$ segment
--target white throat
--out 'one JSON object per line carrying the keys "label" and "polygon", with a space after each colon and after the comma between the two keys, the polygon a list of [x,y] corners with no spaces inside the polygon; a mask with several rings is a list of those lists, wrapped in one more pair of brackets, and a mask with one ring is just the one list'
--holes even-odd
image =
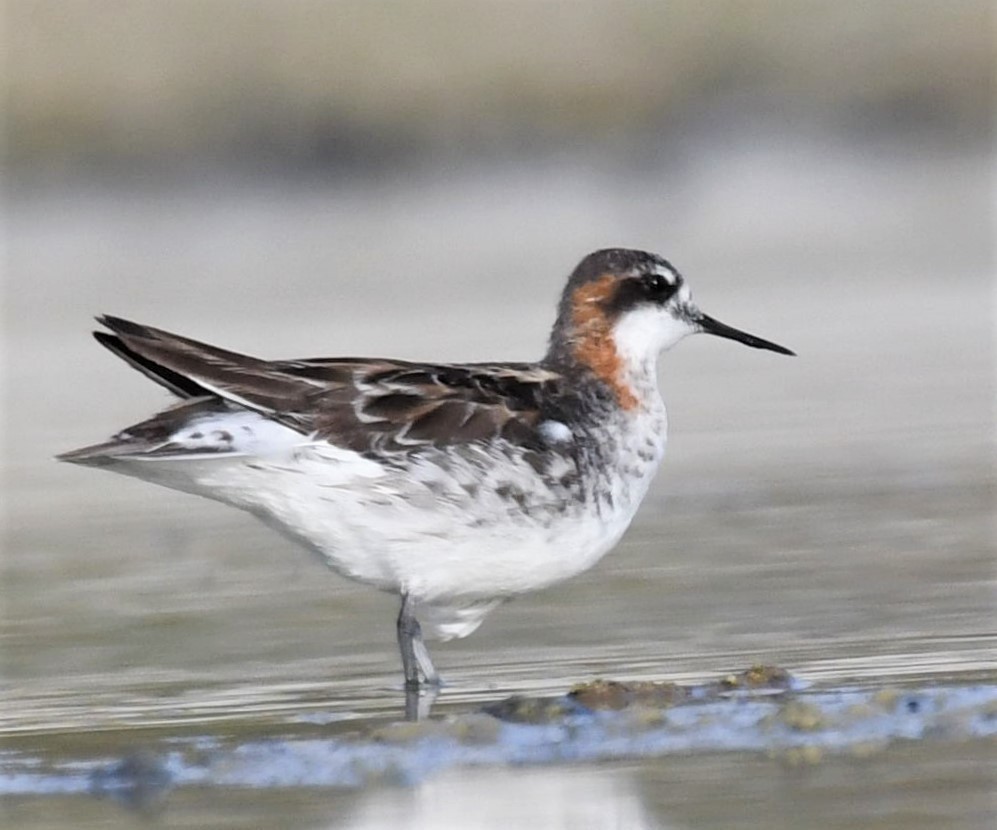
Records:
{"label": "white throat", "polygon": [[657,360],[660,353],[674,345],[686,336],[695,332],[695,328],[688,320],[674,315],[670,307],[647,306],[627,312],[616,323],[613,330],[614,344],[619,358],[633,382],[641,378],[655,378]]}

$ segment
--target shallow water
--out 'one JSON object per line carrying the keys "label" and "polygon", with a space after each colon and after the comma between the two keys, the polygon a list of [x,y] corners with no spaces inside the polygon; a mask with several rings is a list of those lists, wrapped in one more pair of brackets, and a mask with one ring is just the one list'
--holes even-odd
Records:
{"label": "shallow water", "polygon": [[[802,146],[787,154],[755,153],[633,179],[569,162],[522,174],[457,174],[448,182],[417,176],[390,183],[184,183],[153,189],[88,184],[70,190],[21,187],[12,192],[6,318],[6,535],[3,582],[3,680],[0,730],[10,759],[90,763],[192,737],[228,741],[297,735],[343,736],[397,719],[402,707],[392,599],[340,580],[247,516],[138,482],[50,462],[56,452],[101,438],[164,403],[163,394],[87,340],[88,315],[106,310],[268,356],[361,353],[440,359],[529,359],[540,352],[561,276],[588,248],[617,243],[660,249],[684,271],[709,314],[796,349],[792,360],[698,337],[663,359],[662,380],[671,420],[669,458],[625,542],[589,574],[496,611],[473,637],[433,648],[446,682],[436,713],[459,714],[512,694],[557,694],[593,676],[694,682],[760,662],[781,664],[819,690],[995,684],[992,248],[987,225],[950,212],[952,203],[988,215],[984,157],[912,154],[892,161]],[[451,769],[408,789],[389,782],[345,794],[321,788],[179,789],[170,794],[156,820],[172,826],[358,826],[468,826],[468,811],[481,813],[478,826],[518,826],[521,804],[545,810],[546,826],[635,827],[774,827],[813,826],[985,826],[993,778],[993,744],[967,742],[894,745],[863,759],[839,755],[799,768],[783,760],[731,752],[531,769]],[[78,795],[44,796],[27,786],[5,795],[6,826],[125,826],[136,817],[115,802]],[[676,210],[674,193],[696,209]]]}
{"label": "shallow water", "polygon": [[7,799],[6,827],[131,827],[153,823],[165,827],[234,828],[259,827],[318,828],[506,828],[510,827],[663,829],[680,828],[767,828],[790,830],[801,827],[867,828],[928,830],[939,827],[963,830],[992,826],[993,750],[983,745],[944,747],[912,744],[894,748],[867,758],[833,757],[816,764],[796,766],[777,759],[730,753],[585,766],[477,769],[446,773],[419,787],[386,786],[357,791],[315,788],[291,790],[231,788],[188,788],[172,793],[166,806],[138,816],[112,802],[81,795],[54,797],[27,796]]}

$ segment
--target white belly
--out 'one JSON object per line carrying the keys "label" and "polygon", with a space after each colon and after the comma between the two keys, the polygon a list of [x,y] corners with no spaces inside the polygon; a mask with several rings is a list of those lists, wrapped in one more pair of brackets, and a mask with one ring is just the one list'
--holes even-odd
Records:
{"label": "white belly", "polygon": [[481,447],[470,446],[415,458],[404,467],[395,468],[325,444],[309,444],[268,457],[240,455],[151,460],[123,459],[116,470],[248,510],[276,529],[316,551],[337,573],[386,591],[409,594],[424,610],[423,621],[427,634],[445,637],[470,634],[489,610],[506,599],[562,581],[591,567],[620,540],[642,500],[664,447],[663,431],[660,437],[642,443],[643,452],[622,459],[626,474],[579,476],[573,463],[561,458],[541,475],[512,450],[498,463]]}
{"label": "white belly", "polygon": [[[599,513],[594,505],[571,501],[570,491],[550,491],[530,469],[487,470],[468,463],[461,476],[454,477],[429,467],[400,471],[379,469],[368,477],[354,476],[342,484],[321,451],[300,453],[292,460],[238,459],[202,462],[195,479],[198,492],[251,511],[271,525],[319,552],[338,573],[385,590],[408,593],[426,603],[460,597],[472,600],[513,596],[550,585],[589,568],[618,541],[632,518],[637,504],[624,504],[609,513]],[[517,495],[508,494],[511,479]]]}

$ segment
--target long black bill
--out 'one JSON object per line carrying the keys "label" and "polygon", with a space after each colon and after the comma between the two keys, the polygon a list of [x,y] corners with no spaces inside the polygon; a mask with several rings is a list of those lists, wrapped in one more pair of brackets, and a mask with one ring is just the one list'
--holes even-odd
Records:
{"label": "long black bill", "polygon": [[703,332],[740,342],[754,348],[764,349],[791,356],[795,356],[794,352],[784,347],[726,325],[703,313],[697,321]]}

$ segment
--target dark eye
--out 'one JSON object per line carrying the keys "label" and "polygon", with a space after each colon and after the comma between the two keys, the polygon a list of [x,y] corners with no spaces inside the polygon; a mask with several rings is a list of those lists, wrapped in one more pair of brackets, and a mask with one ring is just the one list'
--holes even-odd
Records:
{"label": "dark eye", "polygon": [[649,297],[660,302],[667,300],[676,291],[676,286],[671,283],[662,275],[658,273],[649,273],[643,277],[642,282],[646,292]]}

